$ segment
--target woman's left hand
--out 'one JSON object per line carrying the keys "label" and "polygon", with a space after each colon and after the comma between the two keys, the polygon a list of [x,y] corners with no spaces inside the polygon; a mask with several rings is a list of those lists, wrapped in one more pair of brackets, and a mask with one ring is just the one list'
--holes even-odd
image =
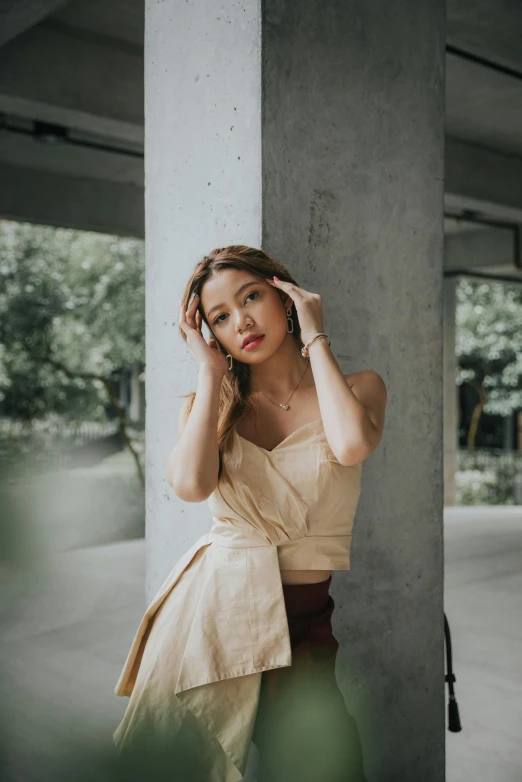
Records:
{"label": "woman's left hand", "polygon": [[322,309],[322,303],[321,296],[316,293],[312,293],[289,282],[281,280],[273,280],[265,277],[267,282],[283,291],[292,298],[296,308],[301,332],[301,341],[305,344],[312,337],[319,332],[324,332]]}

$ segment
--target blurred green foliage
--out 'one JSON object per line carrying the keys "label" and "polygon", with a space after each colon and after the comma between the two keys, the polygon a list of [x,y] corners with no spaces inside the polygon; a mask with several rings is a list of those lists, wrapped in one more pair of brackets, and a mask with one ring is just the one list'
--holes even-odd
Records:
{"label": "blurred green foliage", "polygon": [[522,286],[503,282],[476,280],[464,277],[460,279],[456,287],[456,351],[458,362],[457,383],[470,382],[477,390],[483,388],[487,400],[483,412],[505,416],[522,408]]}
{"label": "blurred green foliage", "polygon": [[[145,360],[144,243],[140,240],[111,236],[95,233],[0,220],[0,415],[21,420],[43,418],[52,411],[67,419],[106,420],[107,391],[101,381],[75,377],[75,373],[91,373],[107,378],[112,378],[121,366]],[[62,364],[73,376],[53,366],[51,360]]]}

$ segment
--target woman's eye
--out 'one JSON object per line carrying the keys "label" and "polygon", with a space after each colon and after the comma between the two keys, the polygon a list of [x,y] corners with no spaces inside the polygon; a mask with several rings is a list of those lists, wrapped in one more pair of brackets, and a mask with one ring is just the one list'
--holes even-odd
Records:
{"label": "woman's eye", "polygon": [[[245,301],[248,300],[249,297],[253,295],[257,297],[259,294],[259,292],[252,291],[254,292],[249,293],[246,298]],[[213,323],[215,324],[221,322],[220,319],[222,316],[222,314],[215,319]]]}

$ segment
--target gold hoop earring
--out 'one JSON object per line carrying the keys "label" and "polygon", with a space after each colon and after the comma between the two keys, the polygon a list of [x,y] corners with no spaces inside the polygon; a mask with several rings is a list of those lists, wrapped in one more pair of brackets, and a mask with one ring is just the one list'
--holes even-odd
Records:
{"label": "gold hoop earring", "polygon": [[226,354],[227,359],[231,359],[230,360],[228,367],[228,371],[231,371],[233,367],[233,357],[230,355],[232,354]]}
{"label": "gold hoop earring", "polygon": [[290,307],[286,309],[287,317],[287,333],[293,333],[294,329],[294,325],[292,317],[291,319],[292,308]]}

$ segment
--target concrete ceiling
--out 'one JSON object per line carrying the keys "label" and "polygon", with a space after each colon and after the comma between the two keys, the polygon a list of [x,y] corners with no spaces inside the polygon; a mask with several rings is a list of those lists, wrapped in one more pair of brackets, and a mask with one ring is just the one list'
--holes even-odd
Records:
{"label": "concrete ceiling", "polygon": [[89,0],[72,0],[62,8],[52,14],[50,18],[56,23],[65,25],[72,31],[82,31],[105,37],[113,41],[125,42],[137,47],[143,48],[144,28],[144,0]]}
{"label": "concrete ceiling", "polygon": [[[446,133],[451,136],[464,139],[487,147],[522,156],[522,65],[520,78],[513,77],[447,52],[446,61]],[[520,41],[522,49],[522,22],[521,20]]]}
{"label": "concrete ceiling", "polygon": [[515,69],[522,74],[522,3],[518,0],[447,0],[447,44],[461,47],[466,51],[478,56],[484,57],[498,64]]}
{"label": "concrete ceiling", "polygon": [[[26,183],[45,188],[46,174],[66,193],[74,194],[74,183],[81,183],[84,192],[107,185],[129,202],[143,200],[143,72],[144,0],[2,0],[0,7],[0,113],[4,113],[4,130],[0,132],[0,176],[13,177],[23,169]],[[502,222],[522,225],[522,0],[447,0],[446,113],[446,204],[448,215],[471,214],[486,215]],[[36,120],[67,126],[72,144],[43,145],[28,133]],[[486,234],[488,227],[468,221],[456,221],[448,216],[445,221],[447,238]],[[92,215],[86,222],[97,230],[143,233],[143,221],[134,227]],[[49,221],[51,216],[34,208],[28,219]],[[0,215],[10,213],[5,192],[0,195]],[[135,217],[143,208],[135,204],[131,211]]]}
{"label": "concrete ceiling", "polygon": [[[0,190],[0,215],[42,223],[70,225],[102,231],[142,236],[144,231],[143,199],[144,73],[143,41],[144,0],[1,0],[0,9],[0,112],[3,116],[3,128],[0,132],[0,178],[8,185]],[[34,120],[68,128],[68,143],[46,143],[34,136]]]}
{"label": "concrete ceiling", "polygon": [[446,217],[444,219],[444,226],[445,234],[449,235],[487,230],[487,226],[478,224],[460,218]]}

